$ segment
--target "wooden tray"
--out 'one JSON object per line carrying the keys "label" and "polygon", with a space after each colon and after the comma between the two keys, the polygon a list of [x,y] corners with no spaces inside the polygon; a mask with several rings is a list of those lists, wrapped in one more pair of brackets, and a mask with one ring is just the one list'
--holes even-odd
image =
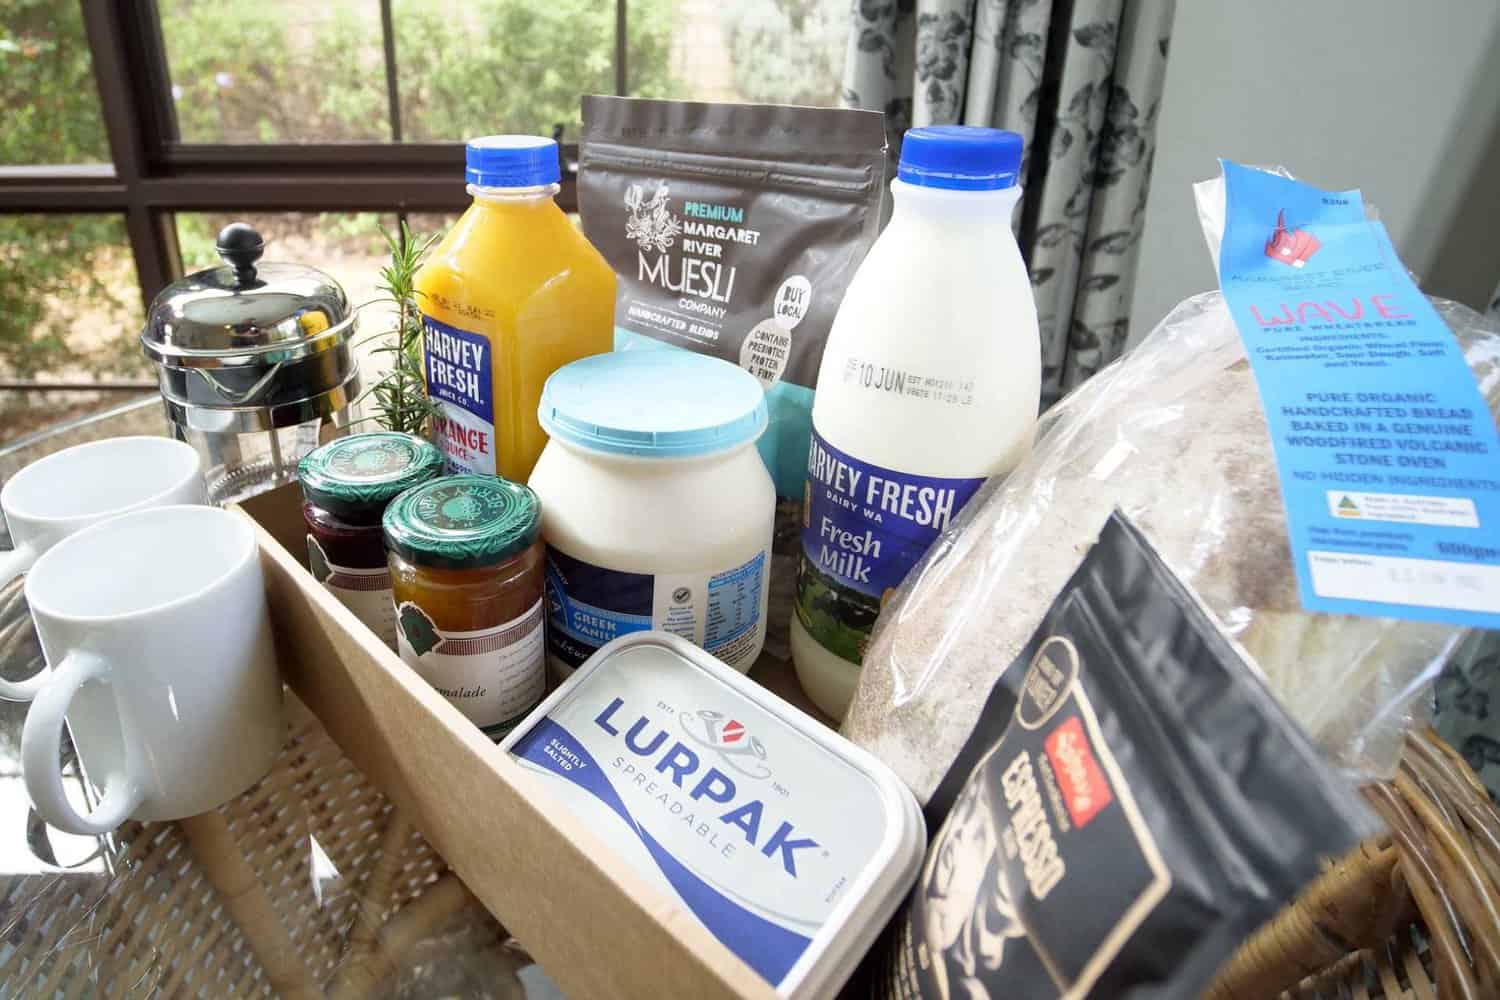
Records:
{"label": "wooden tray", "polygon": [[[364,774],[390,798],[494,916],[521,941],[569,996],[595,998],[677,996],[699,998],[772,998],[775,990],[693,919],[681,906],[643,881],[592,831],[581,828],[552,800],[541,779],[521,769],[315,581],[305,567],[305,533],[296,484],[248,500],[240,509],[256,522],[274,629],[287,682]],[[805,708],[807,704],[789,667],[764,657],[755,674],[767,687]]]}

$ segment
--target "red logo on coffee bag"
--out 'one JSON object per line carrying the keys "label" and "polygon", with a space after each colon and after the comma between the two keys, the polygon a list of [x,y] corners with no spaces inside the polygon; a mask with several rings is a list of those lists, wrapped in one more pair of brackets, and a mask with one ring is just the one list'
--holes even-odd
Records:
{"label": "red logo on coffee bag", "polygon": [[1052,765],[1060,791],[1075,828],[1083,828],[1103,809],[1112,802],[1113,798],[1109,785],[1095,757],[1082,724],[1078,716],[1069,716],[1048,735],[1044,743],[1045,751]]}

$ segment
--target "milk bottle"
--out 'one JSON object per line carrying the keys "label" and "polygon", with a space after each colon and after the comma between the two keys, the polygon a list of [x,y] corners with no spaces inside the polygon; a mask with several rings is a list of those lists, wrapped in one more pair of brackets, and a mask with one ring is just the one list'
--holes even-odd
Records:
{"label": "milk bottle", "polygon": [[855,275],[832,326],[817,379],[791,646],[799,679],[810,698],[828,714],[840,718],[847,707],[875,618],[906,574],[988,477],[1009,471],[1030,448],[1040,396],[1040,344],[1032,287],[1009,222],[1017,200],[1022,141],[1015,133],[985,128],[934,125],[907,132],[893,189],[894,215]]}

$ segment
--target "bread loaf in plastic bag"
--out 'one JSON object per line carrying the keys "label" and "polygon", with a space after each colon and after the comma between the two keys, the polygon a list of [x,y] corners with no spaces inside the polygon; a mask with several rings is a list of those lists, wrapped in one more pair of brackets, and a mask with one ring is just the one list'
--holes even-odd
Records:
{"label": "bread loaf in plastic bag", "polygon": [[[1427,687],[1468,631],[1464,628],[1411,621],[1308,613],[1300,605],[1271,443],[1252,371],[1221,294],[1212,291],[1181,302],[1136,348],[1083,385],[1043,416],[1033,453],[1007,477],[987,484],[911,573],[878,620],[842,732],[892,766],[925,803],[970,733],[995,678],[1015,658],[1115,507],[1128,514],[1260,668],[1274,692],[1334,764],[1357,776],[1385,776],[1395,767],[1404,731],[1425,713]],[[1500,326],[1462,305],[1432,299],[1439,314],[1457,338],[1492,413],[1500,410]],[[1204,226],[1216,251],[1218,232],[1207,217]]]}

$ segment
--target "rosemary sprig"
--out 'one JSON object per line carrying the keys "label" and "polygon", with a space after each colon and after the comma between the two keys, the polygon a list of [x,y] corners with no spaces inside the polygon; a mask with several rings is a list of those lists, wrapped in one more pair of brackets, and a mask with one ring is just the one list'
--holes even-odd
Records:
{"label": "rosemary sprig", "polygon": [[440,234],[419,242],[413,239],[404,220],[396,237],[382,230],[390,252],[390,263],[382,268],[380,289],[396,304],[396,323],[394,328],[377,334],[378,339],[395,338],[370,352],[394,354],[392,369],[362,395],[361,399],[374,396],[375,420],[386,429],[425,436],[437,406],[428,397],[422,369],[422,323],[413,281],[425,256]]}

